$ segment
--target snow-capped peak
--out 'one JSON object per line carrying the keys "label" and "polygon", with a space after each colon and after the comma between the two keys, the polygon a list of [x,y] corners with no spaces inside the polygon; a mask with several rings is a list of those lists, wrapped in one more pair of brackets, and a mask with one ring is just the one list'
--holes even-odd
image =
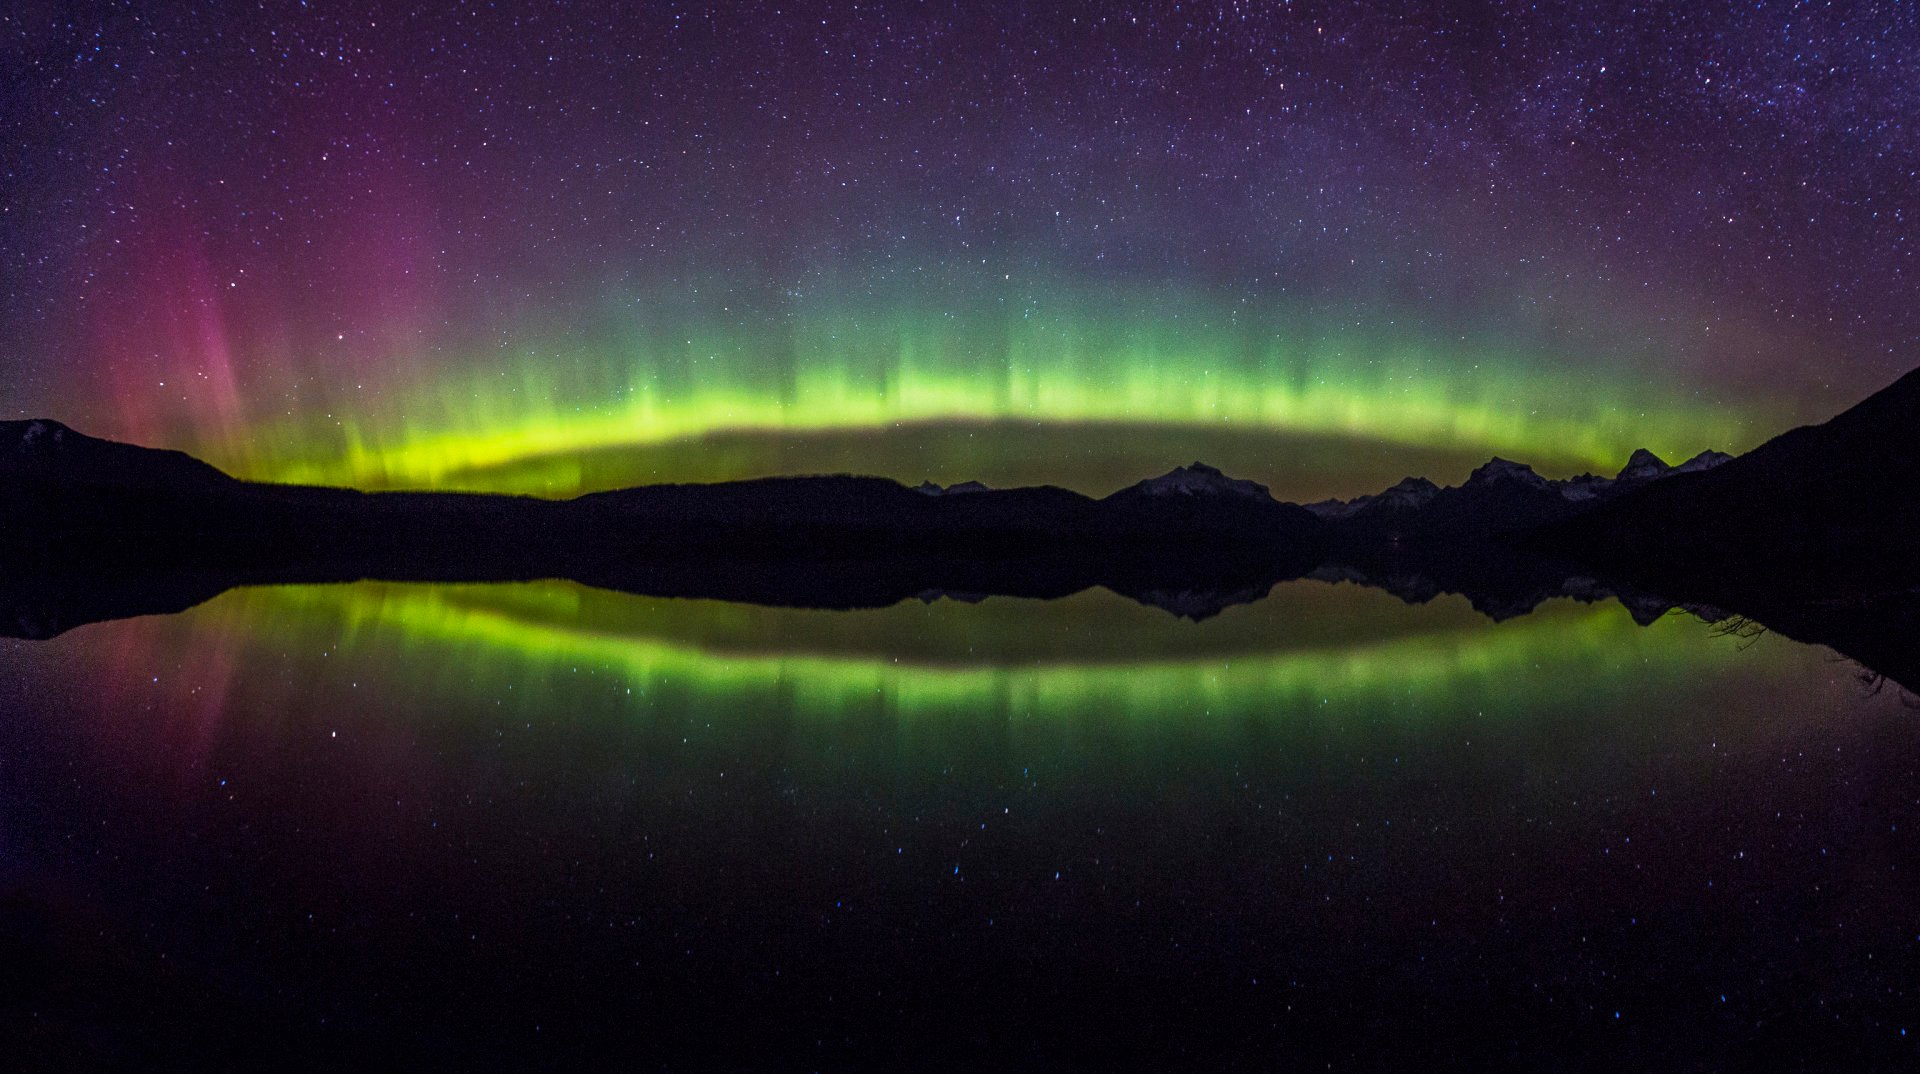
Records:
{"label": "snow-capped peak", "polygon": [[1345,501],[1331,499],[1304,505],[1307,510],[1322,518],[1337,519],[1350,517],[1364,510],[1414,510],[1425,506],[1440,492],[1439,487],[1424,477],[1408,477],[1377,494],[1364,495]]}
{"label": "snow-capped peak", "polygon": [[1696,472],[1711,469],[1732,460],[1733,456],[1714,450],[1707,450],[1702,452],[1673,468],[1675,472]]}
{"label": "snow-capped peak", "polygon": [[1595,475],[1589,473],[1577,476],[1558,483],[1562,497],[1573,502],[1583,502],[1595,499],[1609,490],[1615,483],[1614,479]]}
{"label": "snow-capped peak", "polygon": [[1369,496],[1357,496],[1351,500],[1322,500],[1317,503],[1306,503],[1306,508],[1323,519],[1349,519],[1362,511],[1416,511],[1440,494],[1440,486],[1421,476],[1409,476],[1400,479],[1400,483]]}
{"label": "snow-capped peak", "polygon": [[1550,487],[1550,482],[1535,472],[1529,465],[1515,462],[1498,457],[1494,458],[1471,473],[1465,485],[1472,486],[1504,482],[1510,482],[1531,488],[1544,489]]}
{"label": "snow-capped peak", "polygon": [[914,487],[913,491],[929,496],[957,495],[991,491],[990,487],[978,481],[967,481],[944,487],[928,480]]}
{"label": "snow-capped peak", "polygon": [[1380,501],[1398,506],[1415,507],[1423,505],[1434,497],[1439,491],[1439,487],[1429,479],[1422,477],[1408,477],[1380,493],[1376,498]]}
{"label": "snow-capped peak", "polygon": [[1620,481],[1641,481],[1650,480],[1666,473],[1671,468],[1665,461],[1649,450],[1642,448],[1634,451],[1616,479]]}
{"label": "snow-capped peak", "polygon": [[1261,500],[1272,499],[1266,486],[1247,480],[1228,477],[1217,469],[1196,461],[1189,466],[1177,468],[1162,476],[1141,481],[1134,488],[1143,494],[1151,496],[1234,496]]}
{"label": "snow-capped peak", "polygon": [[63,442],[69,430],[58,422],[46,420],[32,420],[27,422],[8,423],[19,430],[15,450],[21,453],[43,450],[57,446]]}

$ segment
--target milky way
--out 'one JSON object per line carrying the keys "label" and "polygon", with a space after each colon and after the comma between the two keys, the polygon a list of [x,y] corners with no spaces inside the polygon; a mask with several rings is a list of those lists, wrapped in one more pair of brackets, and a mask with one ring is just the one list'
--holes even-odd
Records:
{"label": "milky way", "polygon": [[557,493],[645,478],[742,476],[821,462],[914,480],[1035,471],[1086,488],[1116,476],[1085,458],[1089,436],[1130,444],[1142,463],[1227,434],[1280,490],[1338,490],[1426,460],[1444,470],[1496,452],[1564,471],[1615,466],[1642,443],[1669,455],[1748,447],[1794,421],[1826,417],[1920,360],[1913,230],[1920,203],[1920,31],[1911,5],[1618,5],[922,5],[518,6],[413,14],[356,3],[226,10],[24,4],[0,14],[0,415],[57,417],[93,433],[191,450],[244,476],[364,485],[504,488]]}

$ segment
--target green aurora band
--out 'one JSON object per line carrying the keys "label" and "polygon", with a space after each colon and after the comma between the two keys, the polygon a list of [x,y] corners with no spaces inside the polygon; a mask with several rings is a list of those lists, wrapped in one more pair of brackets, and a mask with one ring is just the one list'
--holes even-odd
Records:
{"label": "green aurora band", "polygon": [[[581,326],[556,325],[465,355],[452,375],[447,356],[391,367],[374,393],[328,400],[327,412],[231,427],[207,453],[238,474],[264,480],[377,488],[441,488],[571,495],[606,483],[583,473],[579,457],[595,451],[686,444],[721,433],[797,437],[953,423],[1016,423],[1059,428],[1063,450],[1072,450],[1074,431],[1099,425],[1341,437],[1369,443],[1506,454],[1554,471],[1615,470],[1637,446],[1677,459],[1709,447],[1733,451],[1752,445],[1756,411],[1718,409],[1674,389],[1643,352],[1616,356],[1568,360],[1573,344],[1501,344],[1498,332],[1456,333],[1368,327],[1283,306],[1223,303],[1188,294],[1143,291],[1032,302],[957,294],[952,308],[928,310],[926,302],[823,314],[796,300],[772,316],[662,304],[585,317]],[[915,482],[928,473],[915,459],[876,456],[860,469]]]}

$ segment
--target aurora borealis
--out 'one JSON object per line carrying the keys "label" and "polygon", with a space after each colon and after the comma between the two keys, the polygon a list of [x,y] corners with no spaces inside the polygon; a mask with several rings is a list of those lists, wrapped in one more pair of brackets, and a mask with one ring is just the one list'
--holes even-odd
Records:
{"label": "aurora borealis", "polygon": [[[18,1070],[1920,1070],[1920,796],[1911,425],[1920,423],[1920,5],[1908,0],[1110,0],[445,0],[4,0],[0,22],[0,1038]],[[154,447],[264,483],[588,497],[574,503],[247,485]],[[633,486],[856,473],[702,489]]]}
{"label": "aurora borealis", "polygon": [[1615,469],[1639,445],[1672,457],[1749,447],[1795,421],[1824,418],[1913,364],[1920,314],[1909,300],[1920,60],[1910,7],[1695,6],[1641,14],[1582,4],[1529,7],[1280,4],[1014,5],[460,7],[408,13],[348,2],[247,11],[19,6],[0,16],[0,266],[0,414],[59,418],[95,434],[188,450],[245,477],[382,487],[462,487],[560,494],[636,481],[834,468],[919,478],[1050,480],[1098,492],[1136,470],[1221,451],[1284,496],[1364,491],[1401,472],[1452,480],[1490,453],[1531,460],[1548,472]]}

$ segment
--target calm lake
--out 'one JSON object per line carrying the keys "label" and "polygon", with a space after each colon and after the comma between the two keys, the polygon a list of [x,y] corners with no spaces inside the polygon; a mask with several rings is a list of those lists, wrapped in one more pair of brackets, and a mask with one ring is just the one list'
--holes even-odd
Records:
{"label": "calm lake", "polygon": [[1281,1069],[1523,1064],[1563,1055],[1559,1069],[1893,1068],[1920,1058],[1920,719],[1910,696],[1821,647],[1721,630],[1679,612],[1642,627],[1619,605],[1560,601],[1497,625],[1451,595],[1418,606],[1357,586],[1300,580],[1197,624],[1096,589],[1061,601],[942,599],[850,613],[632,597],[559,582],[503,585],[362,584],[234,590],[183,614],[87,625],[47,642],[0,641],[0,1027],[26,1057],[217,1068],[284,1051],[283,1067],[601,1069],[610,1047],[629,1069],[1179,1067]]}

